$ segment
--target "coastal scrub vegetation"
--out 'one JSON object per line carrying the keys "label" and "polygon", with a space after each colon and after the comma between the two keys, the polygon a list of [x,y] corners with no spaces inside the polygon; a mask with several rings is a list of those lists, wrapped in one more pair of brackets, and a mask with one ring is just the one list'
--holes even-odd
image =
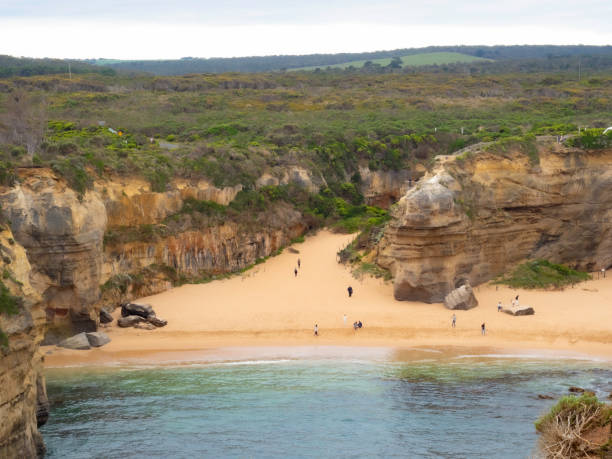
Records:
{"label": "coastal scrub vegetation", "polygon": [[612,416],[612,408],[599,401],[595,395],[589,394],[584,394],[579,397],[573,396],[562,397],[549,411],[535,422],[535,428],[540,435],[539,444],[541,450],[547,458],[572,458],[595,457],[607,457],[611,450],[612,438],[610,427]]}
{"label": "coastal scrub vegetation", "polygon": [[[535,163],[534,136],[564,135],[588,148],[605,147],[608,137],[601,135],[612,119],[612,77],[603,73],[579,81],[568,71],[524,73],[520,71],[492,76],[442,73],[430,69],[412,73],[373,74],[348,72],[192,75],[169,77],[88,74],[20,77],[0,79],[0,157],[3,182],[13,180],[15,168],[47,166],[60,173],[79,194],[85,193],[97,181],[116,175],[139,175],[149,180],[154,191],[164,191],[174,178],[205,179],[218,187],[241,185],[247,189],[256,187],[257,181],[265,172],[280,180],[288,167],[296,166],[308,170],[320,186],[325,184],[338,195],[334,184],[359,183],[361,167],[376,171],[414,170],[418,164],[428,166],[435,155],[452,153],[480,142],[490,142],[497,151],[523,144]],[[572,139],[586,127],[590,128],[576,140]]]}
{"label": "coastal scrub vegetation", "polygon": [[517,266],[514,270],[507,274],[501,276],[495,280],[495,283],[504,284],[514,288],[525,288],[529,289],[544,288],[561,288],[568,285],[572,285],[592,278],[588,273],[575,270],[562,264],[556,264],[546,260],[532,260]]}
{"label": "coastal scrub vegetation", "polygon": [[[11,294],[9,290],[6,286],[3,281],[0,281],[0,314],[7,315],[13,315],[18,313],[22,302],[20,298],[15,296]],[[0,328],[0,346],[8,346],[8,338],[4,332]]]}

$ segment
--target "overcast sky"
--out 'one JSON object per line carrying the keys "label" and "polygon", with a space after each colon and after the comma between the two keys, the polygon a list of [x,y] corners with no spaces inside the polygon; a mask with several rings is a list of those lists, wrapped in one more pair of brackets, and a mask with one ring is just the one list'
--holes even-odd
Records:
{"label": "overcast sky", "polygon": [[450,0],[425,0],[419,1],[377,0],[265,0],[259,1],[231,0],[0,0],[0,54],[37,57],[142,59],[192,57],[224,57],[256,55],[355,52],[440,45],[551,44],[579,44],[612,45],[612,0],[505,0],[460,1]]}

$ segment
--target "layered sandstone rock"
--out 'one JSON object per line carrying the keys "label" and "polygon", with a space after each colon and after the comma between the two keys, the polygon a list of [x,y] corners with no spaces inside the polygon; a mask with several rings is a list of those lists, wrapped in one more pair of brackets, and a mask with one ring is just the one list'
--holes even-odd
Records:
{"label": "layered sandstone rock", "polygon": [[3,273],[3,283],[12,295],[22,299],[17,315],[0,314],[0,328],[8,337],[8,346],[0,346],[0,457],[35,457],[44,455],[44,445],[38,427],[46,422],[49,412],[42,366],[42,357],[39,351],[39,344],[43,338],[45,323],[45,314],[40,297],[30,284],[30,274],[31,268],[24,249],[16,242],[9,229],[4,229],[0,234],[0,248],[2,255],[0,262],[0,269]]}
{"label": "layered sandstone rock", "polygon": [[101,282],[102,244],[107,222],[107,215],[103,201],[97,193],[89,192],[80,197],[62,181],[57,179],[50,170],[34,169],[23,173],[20,183],[0,195],[3,210],[9,221],[15,238],[25,249],[32,268],[32,285],[42,296],[48,319],[54,326],[50,328],[49,342],[55,343],[62,337],[85,331],[95,331],[97,316],[89,307],[99,298],[99,286]]}
{"label": "layered sandstone rock", "polygon": [[[169,236],[152,240],[104,245],[104,234],[111,229],[157,224],[180,211],[186,198],[210,200],[227,206],[242,187],[217,188],[204,181],[175,180],[164,193],[152,192],[147,182],[132,177],[96,182],[94,189],[80,196],[48,169],[22,169],[18,185],[0,191],[0,201],[16,239],[25,249],[32,268],[31,275],[33,287],[43,297],[42,306],[49,322],[45,344],[53,344],[78,333],[95,331],[99,323],[99,311],[102,306],[100,286],[114,276],[135,274],[152,265],[171,268],[178,275],[196,275],[201,272],[226,273],[241,269],[273,253],[307,230],[301,214],[292,208],[279,206],[259,228],[244,227],[230,222],[203,228],[176,228]],[[148,295],[172,288],[172,283],[162,276],[151,276],[132,295]]]}
{"label": "layered sandstone rock", "polygon": [[519,152],[502,154],[479,151],[465,159],[441,157],[432,174],[425,177],[400,200],[394,212],[394,217],[378,250],[378,262],[394,274],[394,295],[399,300],[414,300],[440,303],[450,291],[466,282],[477,285],[505,272],[516,263],[529,258],[539,258],[567,264],[583,270],[592,270],[612,265],[612,151],[583,151],[550,144],[538,143],[539,161],[535,162]]}
{"label": "layered sandstone rock", "polygon": [[372,171],[368,168],[364,167],[359,168],[359,172],[361,177],[361,190],[367,204],[387,208],[400,199],[425,173],[425,168],[421,165],[417,165],[414,170],[384,171]]}

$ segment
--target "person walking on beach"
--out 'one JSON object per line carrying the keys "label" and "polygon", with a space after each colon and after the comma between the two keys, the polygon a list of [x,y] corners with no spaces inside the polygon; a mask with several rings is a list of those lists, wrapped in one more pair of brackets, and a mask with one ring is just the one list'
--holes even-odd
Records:
{"label": "person walking on beach", "polygon": [[347,315],[345,314],[343,316],[343,320],[345,326],[347,323]]}
{"label": "person walking on beach", "polygon": [[486,333],[485,327],[485,323],[482,323],[481,326],[481,334],[484,336]]}
{"label": "person walking on beach", "polygon": [[452,328],[455,328],[456,326],[456,316],[453,312],[452,318],[452,322],[451,324]]}
{"label": "person walking on beach", "polygon": [[314,329],[314,335],[317,336],[318,336],[318,324],[315,324]]}
{"label": "person walking on beach", "polygon": [[497,311],[500,312],[502,308],[501,300],[500,302],[499,300],[497,307]]}
{"label": "person walking on beach", "polygon": [[294,274],[296,278],[297,277],[298,271],[296,267],[294,270]]}
{"label": "person walking on beach", "polygon": [[348,296],[351,297],[352,297],[353,292],[353,288],[350,286],[349,285],[347,290],[348,292]]}
{"label": "person walking on beach", "polygon": [[299,258],[297,260],[297,265],[299,269],[301,265],[301,262]]}

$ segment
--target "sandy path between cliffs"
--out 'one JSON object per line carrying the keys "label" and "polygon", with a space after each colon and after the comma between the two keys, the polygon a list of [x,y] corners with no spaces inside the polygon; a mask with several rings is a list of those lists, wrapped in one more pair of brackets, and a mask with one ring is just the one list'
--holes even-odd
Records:
{"label": "sandy path between cliffs", "polygon": [[[334,346],[398,348],[420,346],[468,347],[496,349],[507,353],[544,350],[553,356],[584,354],[612,359],[612,272],[604,279],[596,279],[562,291],[540,291],[516,290],[489,284],[474,288],[480,306],[469,311],[457,311],[457,327],[451,328],[451,312],[442,305],[395,301],[392,285],[373,278],[354,279],[349,270],[336,261],[336,253],[354,237],[321,231],[301,244],[294,245],[300,254],[284,252],[240,276],[200,285],[187,285],[138,301],[151,304],[159,317],[169,320],[166,327],[151,331],[119,328],[115,324],[103,329],[113,341],[102,348],[85,351],[74,351],[51,347],[42,347],[48,366],[127,362],[143,359],[180,359],[181,352],[236,347]],[[519,293],[521,303],[534,306],[535,316],[514,317],[496,311],[498,299],[507,304]],[[351,323],[360,319],[365,327],[355,333]],[[480,325],[486,322],[487,336],[481,336]],[[299,257],[302,263],[297,275],[293,274]],[[353,298],[348,297],[347,288],[350,284],[354,290]],[[319,337],[312,335],[315,322],[319,328]]]}

